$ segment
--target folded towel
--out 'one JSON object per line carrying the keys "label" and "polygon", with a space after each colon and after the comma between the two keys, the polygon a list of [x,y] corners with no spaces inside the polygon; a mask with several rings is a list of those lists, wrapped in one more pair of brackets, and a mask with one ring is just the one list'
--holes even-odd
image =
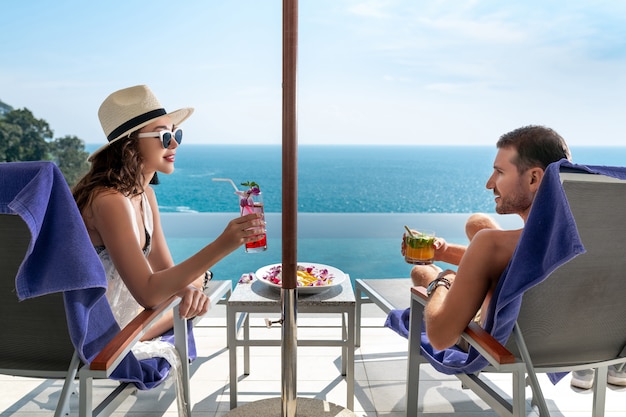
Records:
{"label": "folded towel", "polygon": [[[511,260],[500,279],[487,312],[484,327],[499,343],[505,344],[511,333],[518,315],[524,291],[538,284],[557,268],[585,251],[581,241],[560,180],[559,173],[561,169],[576,172],[585,172],[605,175],[626,180],[626,167],[586,166],[572,164],[564,159],[548,166],[530,212],[518,245]],[[473,347],[467,353],[455,347],[441,351],[434,349],[430,344],[423,330],[421,336],[421,349],[423,356],[439,371],[447,374],[479,372],[489,364]],[[409,315],[407,310],[391,310],[384,325],[408,338],[409,326]],[[565,374],[553,374],[551,380],[556,381]]]}
{"label": "folded towel", "polygon": [[[81,216],[62,173],[54,163],[45,161],[0,163],[0,213],[18,214],[27,225],[31,233],[31,240],[16,279],[17,296],[22,300],[55,292],[63,292],[69,333],[75,348],[84,363],[90,363],[102,349],[120,330],[105,296],[107,285],[104,269],[90,241]],[[139,361],[130,353],[111,375],[112,379],[134,383],[139,389],[149,389],[161,383],[169,373],[170,367],[168,362],[161,358],[155,358]],[[189,355],[194,359],[197,354],[189,320]],[[174,342],[170,333],[164,335],[164,340]]]}
{"label": "folded towel", "polygon": [[[159,357],[137,360],[132,351],[118,366],[111,375],[109,379],[132,383],[140,389],[145,390],[153,388],[161,383],[169,376],[172,366],[165,358]],[[187,320],[188,340],[188,352],[190,361],[196,359],[196,349],[195,340],[193,336],[193,324],[192,320]],[[173,329],[161,336],[160,340],[174,345],[174,340]]]}
{"label": "folded towel", "polygon": [[90,242],[81,217],[64,177],[52,162],[37,161],[33,162],[5,163],[0,164],[0,212],[17,214],[24,220],[30,230],[32,237],[23,262],[16,278],[16,287],[18,298],[23,299],[56,292],[98,287],[106,289],[106,280],[103,269]]}

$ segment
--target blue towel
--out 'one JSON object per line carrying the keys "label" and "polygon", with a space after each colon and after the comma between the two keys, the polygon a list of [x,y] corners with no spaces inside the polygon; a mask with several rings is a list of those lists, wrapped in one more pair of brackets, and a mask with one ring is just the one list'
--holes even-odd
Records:
{"label": "blue towel", "polygon": [[[106,289],[106,281],[103,268],[93,249],[79,213],[65,180],[58,168],[52,162],[36,162],[6,163],[0,164],[0,212],[18,214],[25,222],[30,230],[32,238],[16,279],[16,288],[19,299],[24,299],[55,292],[98,287]],[[84,273],[76,274],[76,270]]]}
{"label": "blue towel", "polygon": [[[105,296],[107,284],[104,269],[90,241],[78,209],[65,180],[57,166],[50,161],[0,163],[0,213],[18,214],[27,225],[31,233],[31,240],[16,279],[17,296],[21,300],[56,292],[63,292],[69,333],[74,346],[84,363],[90,363],[102,349],[120,330]],[[139,389],[149,389],[161,383],[168,375],[170,366],[163,358],[155,358],[139,361],[130,353],[113,372],[112,379],[134,383]],[[196,350],[189,320],[190,357],[195,358]],[[171,334],[165,334],[164,340],[172,340]]]}
{"label": "blue towel", "polygon": [[[484,327],[499,343],[505,344],[511,333],[518,315],[524,291],[538,284],[557,268],[585,251],[581,241],[560,180],[560,169],[601,174],[626,180],[626,168],[616,167],[574,165],[564,159],[548,166],[530,212],[518,245],[511,260],[500,279],[486,315]],[[440,372],[447,374],[478,372],[488,366],[488,361],[473,348],[466,352],[454,347],[440,351],[432,348],[424,331],[421,333],[421,351],[424,357]],[[391,310],[384,325],[408,338],[409,326],[409,310]],[[564,374],[551,374],[552,381],[556,383]]]}

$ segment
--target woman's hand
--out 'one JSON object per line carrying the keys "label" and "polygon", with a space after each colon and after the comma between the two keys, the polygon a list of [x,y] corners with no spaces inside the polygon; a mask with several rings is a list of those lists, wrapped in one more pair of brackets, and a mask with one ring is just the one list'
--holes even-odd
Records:
{"label": "woman's hand", "polygon": [[220,245],[224,245],[231,251],[245,243],[257,241],[266,233],[266,224],[262,218],[262,215],[257,213],[253,213],[240,217],[236,218],[230,221],[223,232],[216,240],[220,240]]}
{"label": "woman's hand", "polygon": [[189,285],[177,294],[181,299],[179,309],[181,318],[188,319],[203,315],[210,309],[210,300],[202,291],[202,290],[193,285]]}

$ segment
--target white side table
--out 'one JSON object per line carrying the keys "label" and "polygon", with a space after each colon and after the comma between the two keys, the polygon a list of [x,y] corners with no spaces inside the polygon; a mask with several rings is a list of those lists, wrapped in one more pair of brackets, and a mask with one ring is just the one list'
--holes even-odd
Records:
{"label": "white side table", "polygon": [[[280,299],[280,292],[255,280],[251,283],[237,284],[227,303],[227,323],[230,377],[230,409],[237,407],[237,347],[241,345],[244,349],[244,375],[250,375],[250,357],[249,350],[250,346],[280,346],[283,341],[274,339],[250,339],[249,318],[250,313],[280,314],[282,310]],[[352,409],[354,405],[354,360],[355,338],[355,310],[356,298],[348,275],[341,286],[337,286],[316,294],[299,295],[297,305],[298,314],[303,313],[328,314],[341,314],[342,320],[342,334],[341,339],[322,340],[298,340],[298,346],[342,346],[341,374],[345,376],[347,387],[347,408]],[[243,336],[238,337],[243,326]]]}

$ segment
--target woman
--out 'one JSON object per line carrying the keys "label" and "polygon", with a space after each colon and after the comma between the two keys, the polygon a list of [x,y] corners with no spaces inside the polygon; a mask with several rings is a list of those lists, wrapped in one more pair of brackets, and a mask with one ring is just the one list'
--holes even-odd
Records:
{"label": "woman", "polygon": [[[147,86],[140,85],[113,92],[99,108],[99,118],[108,142],[89,157],[91,169],[74,187],[73,194],[81,213],[91,240],[105,268],[108,282],[107,297],[118,323],[123,327],[135,317],[141,307],[153,308],[175,294],[181,297],[180,314],[187,319],[206,313],[211,303],[202,290],[210,276],[209,268],[244,243],[258,240],[257,235],[265,232],[265,224],[257,213],[233,219],[217,239],[183,262],[175,265],[166,243],[161,224],[155,192],[148,184],[157,182],[157,172],[168,174],[174,171],[175,155],[182,139],[181,123],[191,115],[193,108],[186,108],[167,113]],[[165,317],[148,330],[143,340],[155,338],[173,327],[172,315]]]}

